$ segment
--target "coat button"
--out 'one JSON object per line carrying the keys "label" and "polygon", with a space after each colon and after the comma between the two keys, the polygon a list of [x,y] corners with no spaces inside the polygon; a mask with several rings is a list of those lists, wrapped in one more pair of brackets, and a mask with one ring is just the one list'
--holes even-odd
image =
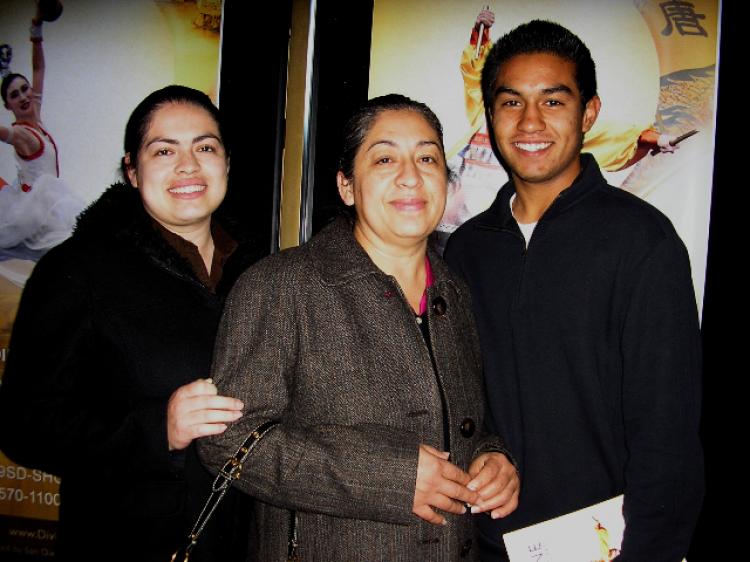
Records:
{"label": "coat button", "polygon": [[432,538],[424,539],[419,542],[424,545],[435,544],[439,544],[440,540],[439,538],[435,537]]}
{"label": "coat button", "polygon": [[467,539],[463,544],[460,551],[460,558],[464,558],[468,555],[471,550],[472,545],[472,541],[471,539]]}
{"label": "coat button", "polygon": [[462,422],[460,426],[460,431],[462,435],[466,438],[470,438],[474,433],[476,428],[474,420],[470,418],[465,418]]}
{"label": "coat button", "polygon": [[436,315],[441,316],[445,314],[447,306],[447,304],[444,298],[439,296],[432,300],[434,301],[432,303],[433,310]]}

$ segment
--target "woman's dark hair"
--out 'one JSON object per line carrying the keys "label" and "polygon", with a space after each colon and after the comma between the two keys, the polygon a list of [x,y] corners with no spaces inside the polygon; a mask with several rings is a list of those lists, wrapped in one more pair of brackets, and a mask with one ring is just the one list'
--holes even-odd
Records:
{"label": "woman's dark hair", "polygon": [[4,77],[0,86],[0,94],[2,98],[4,104],[7,104],[7,96],[10,85],[16,78],[21,78],[29,83],[28,79],[24,75],[16,73],[10,73]]}
{"label": "woman's dark hair", "polygon": [[516,55],[540,53],[549,53],[570,61],[575,64],[575,79],[584,105],[597,94],[595,64],[587,47],[575,34],[557,23],[541,20],[533,20],[515,28],[497,40],[488,55],[482,72],[481,85],[484,104],[487,111],[491,112],[494,101],[494,85],[502,65]]}
{"label": "woman's dark hair", "polygon": [[[351,179],[354,174],[354,162],[357,152],[376,119],[383,112],[393,110],[407,110],[414,111],[422,115],[438,136],[441,150],[444,152],[442,124],[432,110],[426,105],[399,94],[387,94],[369,100],[356,109],[345,124],[343,129],[341,154],[339,159],[338,168],[347,178]],[[446,163],[446,172],[450,174]]]}
{"label": "woman's dark hair", "polygon": [[169,104],[191,104],[206,110],[216,122],[222,142],[225,144],[225,150],[228,158],[229,150],[226,145],[221,116],[219,110],[205,93],[195,89],[180,85],[171,85],[153,92],[141,101],[132,112],[126,125],[124,141],[124,153],[130,157],[130,165],[126,165],[124,156],[121,163],[121,171],[125,182],[130,184],[127,172],[128,168],[136,168],[138,163],[138,154],[143,143],[154,113],[163,106]]}

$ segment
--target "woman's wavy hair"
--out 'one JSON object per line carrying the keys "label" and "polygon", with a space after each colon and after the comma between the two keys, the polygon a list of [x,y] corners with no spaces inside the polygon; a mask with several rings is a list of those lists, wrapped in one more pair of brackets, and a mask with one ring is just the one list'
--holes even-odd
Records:
{"label": "woman's wavy hair", "polygon": [[[378,116],[385,111],[398,110],[405,110],[414,111],[422,115],[437,135],[444,158],[443,130],[440,121],[432,110],[425,104],[414,100],[400,94],[393,93],[370,99],[355,110],[344,126],[342,137],[342,147],[338,164],[338,168],[348,179],[352,179],[354,174],[354,162],[357,153]],[[450,171],[446,166],[446,170],[450,178]]]}

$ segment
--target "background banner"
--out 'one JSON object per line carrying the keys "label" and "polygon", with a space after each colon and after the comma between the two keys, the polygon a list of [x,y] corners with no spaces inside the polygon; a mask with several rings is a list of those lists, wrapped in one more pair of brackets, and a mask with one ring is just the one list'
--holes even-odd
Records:
{"label": "background banner", "polygon": [[[45,65],[42,121],[57,145],[60,185],[80,200],[78,210],[93,201],[118,177],[125,123],[136,104],[150,92],[173,82],[198,88],[217,100],[222,0],[62,0],[63,12],[57,20],[43,24]],[[48,558],[54,555],[55,522],[59,504],[59,477],[13,464],[0,452],[0,556],[27,559]],[[19,245],[0,248],[0,377],[7,359],[9,338],[23,286],[43,251]],[[32,65],[29,26],[36,9],[34,0],[0,0],[0,57],[4,71],[22,74],[32,80]],[[0,176],[6,184],[0,191],[0,202],[8,201],[1,191],[16,189],[17,170],[12,145],[0,144]],[[0,204],[0,230],[19,221],[12,206]],[[11,125],[14,116],[5,109],[0,110],[0,125]],[[11,237],[11,231],[0,232],[0,240]],[[39,352],[44,354],[44,342],[39,342]]]}
{"label": "background banner", "polygon": [[[716,72],[719,6],[718,0],[570,0],[506,0],[483,3],[463,0],[374,0],[369,96],[400,92],[428,104],[443,122],[449,163],[458,176],[449,189],[448,206],[440,228],[443,240],[464,221],[487,208],[508,176],[493,155],[487,134],[479,82],[482,65],[492,42],[518,25],[535,18],[558,22],[577,34],[588,45],[596,64],[602,110],[594,127],[586,136],[583,150],[594,154],[610,184],[629,191],[652,203],[669,217],[689,250],[698,309],[702,308],[706,261],[714,151]],[[652,153],[661,134],[679,142],[674,153]],[[492,25],[477,23],[481,10],[489,10],[495,18]]]}

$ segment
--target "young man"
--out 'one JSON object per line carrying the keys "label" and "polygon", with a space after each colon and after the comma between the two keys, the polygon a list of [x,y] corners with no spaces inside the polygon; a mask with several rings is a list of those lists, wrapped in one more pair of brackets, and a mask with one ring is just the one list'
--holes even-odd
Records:
{"label": "young man", "polygon": [[568,30],[551,22],[531,21],[500,38],[489,55],[482,74],[484,104],[494,143],[511,177],[489,209],[463,225],[450,239],[445,253],[450,264],[463,273],[471,287],[481,340],[492,429],[505,436],[510,450],[515,454],[523,482],[518,510],[502,519],[479,518],[480,544],[485,560],[502,560],[502,533],[536,523],[624,494],[626,530],[619,562],[678,562],[686,554],[702,500],[703,488],[702,452],[698,437],[700,402],[700,348],[698,323],[687,252],[668,219],[653,207],[629,193],[607,185],[592,155],[580,153],[584,134],[591,128],[599,112],[594,63],[586,46]]}

